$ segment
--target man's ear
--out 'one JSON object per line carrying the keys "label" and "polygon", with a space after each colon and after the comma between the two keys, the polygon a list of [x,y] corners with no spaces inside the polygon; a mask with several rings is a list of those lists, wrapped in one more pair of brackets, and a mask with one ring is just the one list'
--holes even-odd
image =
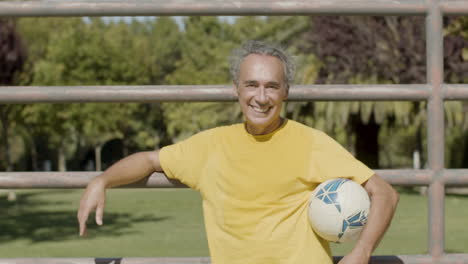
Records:
{"label": "man's ear", "polygon": [[286,93],[284,97],[283,101],[286,101],[288,99],[290,86],[288,85],[286,85]]}
{"label": "man's ear", "polygon": [[238,86],[233,80],[232,84],[233,82],[233,87],[234,93],[238,96],[239,95]]}

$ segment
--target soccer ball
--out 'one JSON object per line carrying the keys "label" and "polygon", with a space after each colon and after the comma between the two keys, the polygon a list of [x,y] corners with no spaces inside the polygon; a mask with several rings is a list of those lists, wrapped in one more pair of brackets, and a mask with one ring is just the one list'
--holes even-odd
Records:
{"label": "soccer ball", "polygon": [[309,222],[316,233],[328,241],[339,243],[357,240],[363,227],[366,222],[370,206],[370,200],[366,191],[361,185],[351,180],[343,178],[334,178],[326,181],[322,183],[312,192],[308,210]]}

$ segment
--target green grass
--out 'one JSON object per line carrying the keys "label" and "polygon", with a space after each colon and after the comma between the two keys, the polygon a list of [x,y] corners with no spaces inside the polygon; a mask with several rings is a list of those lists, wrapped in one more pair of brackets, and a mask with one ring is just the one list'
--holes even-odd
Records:
{"label": "green grass", "polygon": [[468,212],[467,208],[468,202],[468,196],[451,195],[447,198],[445,203],[446,209],[445,227],[446,233],[445,239],[446,243],[446,251],[449,253],[468,253],[468,231],[466,227],[468,220]]}
{"label": "green grass", "polygon": [[[18,201],[9,203],[4,196],[0,196],[0,254],[3,258],[24,257],[115,257],[208,256],[207,242],[204,230],[200,194],[188,189],[150,189],[128,190],[109,190],[104,226],[98,227],[93,223],[89,223],[89,237],[79,239],[76,218],[76,210],[82,190],[30,190],[18,191]],[[380,255],[397,254],[425,254],[427,250],[427,198],[414,193],[401,193],[401,200],[392,225],[375,253]],[[468,239],[465,226],[468,219],[468,210],[464,210],[468,204],[468,197],[460,196],[448,196],[446,200],[446,243],[447,251],[451,253],[468,252]],[[332,245],[334,255],[345,255],[353,245]]]}
{"label": "green grass", "polygon": [[59,190],[25,191],[18,192],[18,200],[14,203],[9,203],[4,199],[0,199],[0,203],[3,213],[0,217],[0,257],[117,257],[186,256],[207,256],[208,252],[201,211],[199,194],[188,189],[144,189],[139,190],[114,190],[108,191],[107,205],[104,220],[104,226],[98,227],[90,220],[87,238],[79,238],[76,217],[76,211],[82,191],[78,190]]}

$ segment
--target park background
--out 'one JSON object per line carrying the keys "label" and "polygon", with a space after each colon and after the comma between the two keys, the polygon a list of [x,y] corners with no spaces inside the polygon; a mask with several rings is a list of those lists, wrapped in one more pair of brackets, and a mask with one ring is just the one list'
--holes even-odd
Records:
{"label": "park background", "polygon": [[[246,39],[258,39],[282,44],[295,56],[298,66],[295,84],[397,84],[426,83],[424,17],[409,16],[363,17],[346,16],[282,17],[202,17],[119,18],[28,18],[0,20],[0,85],[153,85],[230,84],[227,56]],[[137,151],[155,149],[181,140],[195,133],[213,127],[242,121],[242,115],[236,103],[70,103],[66,104],[0,104],[0,169],[4,171],[80,171],[103,170],[119,159]],[[76,211],[81,190],[16,190],[16,199],[7,199],[8,192],[0,195],[0,256],[5,257],[47,257],[208,256],[199,195],[188,189],[147,189],[143,190],[110,190],[104,227],[90,229],[90,236],[84,239],[77,236]],[[287,102],[282,115],[327,132],[372,169],[398,168],[424,168],[426,163],[426,102],[389,102],[356,101],[352,102]],[[400,188],[401,200],[394,222],[377,254],[424,254],[427,249],[427,204],[422,188]],[[444,75],[446,83],[468,83],[468,17],[444,17]],[[459,101],[445,102],[446,138],[446,168],[467,168],[468,162],[468,103]],[[446,203],[446,250],[450,253],[468,252],[468,237],[464,232],[468,212],[459,209],[468,204],[468,199],[461,190],[450,190]],[[335,254],[345,254],[351,245],[334,246]]]}

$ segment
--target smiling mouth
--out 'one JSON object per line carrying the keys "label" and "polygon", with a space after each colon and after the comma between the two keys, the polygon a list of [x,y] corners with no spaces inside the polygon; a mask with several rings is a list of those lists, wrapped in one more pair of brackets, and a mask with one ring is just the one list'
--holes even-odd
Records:
{"label": "smiling mouth", "polygon": [[272,108],[270,107],[265,107],[263,108],[259,107],[250,105],[252,106],[250,106],[255,112],[260,113],[266,113]]}

